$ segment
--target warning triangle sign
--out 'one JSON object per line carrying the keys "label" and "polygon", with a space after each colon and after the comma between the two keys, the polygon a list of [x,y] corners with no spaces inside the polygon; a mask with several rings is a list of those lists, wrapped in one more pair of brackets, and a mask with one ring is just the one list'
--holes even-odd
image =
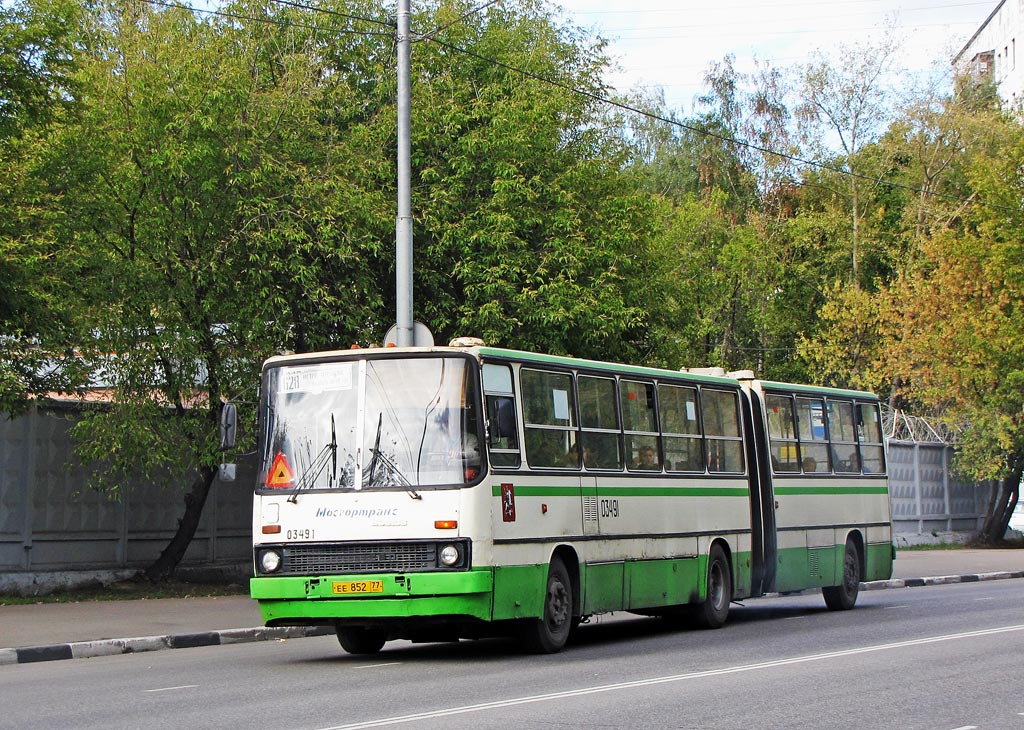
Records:
{"label": "warning triangle sign", "polygon": [[288,461],[282,452],[278,452],[267,475],[266,486],[270,488],[286,488],[291,486],[295,478]]}

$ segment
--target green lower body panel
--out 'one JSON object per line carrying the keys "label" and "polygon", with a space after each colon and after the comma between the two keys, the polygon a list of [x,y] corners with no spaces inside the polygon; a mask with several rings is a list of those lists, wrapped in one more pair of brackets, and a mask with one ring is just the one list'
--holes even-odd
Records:
{"label": "green lower body panel", "polygon": [[626,584],[625,577],[625,562],[617,562],[592,565],[585,566],[583,573],[584,595],[583,614],[592,614],[623,610],[625,606],[624,588]]}
{"label": "green lower body panel", "polygon": [[701,566],[707,563],[706,557],[642,561],[631,561],[624,563],[627,582],[624,601],[626,609],[641,609],[683,604],[700,600],[702,582],[700,577],[702,573]]}
{"label": "green lower body panel", "polygon": [[[845,544],[816,548],[792,548],[779,551],[775,590],[779,592],[799,591],[804,589],[838,585],[842,583],[845,548]],[[862,581],[884,580],[890,578],[892,573],[892,546],[888,543],[867,545],[864,560],[864,573],[861,577]]]}
{"label": "green lower body panel", "polygon": [[[544,609],[548,564],[503,566],[451,573],[378,574],[306,577],[285,576],[251,578],[250,595],[257,600],[267,625],[319,624],[366,619],[370,621],[398,620],[412,622],[437,618],[494,621],[542,617]],[[707,555],[684,558],[624,561],[581,566],[579,575],[572,575],[579,593],[581,613],[585,615],[623,610],[650,610],[696,602],[704,599]],[[735,595],[749,595],[749,553],[732,556]]]}
{"label": "green lower body panel", "polygon": [[[645,560],[630,560],[622,562],[586,565],[583,571],[583,614],[591,614],[622,610],[655,609],[699,602],[706,596],[707,555],[688,558]],[[750,553],[740,553],[732,556],[733,590],[736,597],[750,595]]]}
{"label": "green lower body panel", "polygon": [[892,577],[893,567],[893,555],[894,549],[891,543],[883,543],[881,544],[869,544],[866,548],[866,568],[863,580],[867,581],[880,580],[887,580]]}
{"label": "green lower body panel", "polygon": [[788,592],[826,586],[838,585],[842,579],[842,557],[845,549],[844,545],[810,548],[792,548],[779,550],[775,589],[779,592]]}
{"label": "green lower body panel", "polygon": [[[337,619],[370,618],[376,619],[450,616],[490,620],[492,616],[492,598],[493,576],[491,568],[457,573],[387,574],[305,577],[264,577],[250,579],[250,595],[258,601],[265,622],[269,625],[328,623]],[[338,592],[352,590],[354,584],[359,592]]]}
{"label": "green lower body panel", "polygon": [[494,591],[493,620],[500,620],[526,618],[538,618],[542,616],[547,584],[548,564],[538,565],[501,566],[494,568]]}

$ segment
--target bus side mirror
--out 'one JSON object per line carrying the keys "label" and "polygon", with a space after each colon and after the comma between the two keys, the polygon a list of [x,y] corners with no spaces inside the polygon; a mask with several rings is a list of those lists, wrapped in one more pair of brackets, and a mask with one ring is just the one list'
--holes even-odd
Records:
{"label": "bus side mirror", "polygon": [[222,408],[220,423],[220,448],[223,452],[234,448],[236,444],[237,422],[237,411],[235,406],[231,403],[225,403]]}

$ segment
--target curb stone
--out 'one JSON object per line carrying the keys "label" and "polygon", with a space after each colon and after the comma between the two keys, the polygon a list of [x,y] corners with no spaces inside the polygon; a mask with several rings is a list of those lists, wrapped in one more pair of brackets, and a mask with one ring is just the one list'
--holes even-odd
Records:
{"label": "curb stone", "polygon": [[[312,626],[308,627],[259,627],[172,635],[86,641],[18,648],[0,648],[0,665],[17,664],[137,653],[167,649],[178,649],[332,635],[332,627]],[[987,573],[873,581],[860,583],[860,590],[868,591],[1024,578],[1024,571]],[[816,594],[819,589],[809,589],[799,594]],[[774,597],[780,594],[770,593],[765,597]]]}
{"label": "curb stone", "polygon": [[36,662],[138,653],[168,649],[178,649],[220,645],[332,635],[334,631],[331,627],[314,626],[310,627],[282,627],[278,628],[262,627],[172,635],[100,640],[15,648],[0,648],[0,665],[32,663]]}

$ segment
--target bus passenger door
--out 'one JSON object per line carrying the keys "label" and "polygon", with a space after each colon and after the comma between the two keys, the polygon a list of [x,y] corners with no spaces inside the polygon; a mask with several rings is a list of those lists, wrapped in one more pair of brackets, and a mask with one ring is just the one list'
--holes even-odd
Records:
{"label": "bus passenger door", "polygon": [[747,439],[747,454],[750,484],[753,574],[752,587],[753,595],[757,596],[775,590],[778,554],[776,512],[776,505],[770,459],[768,452],[762,405],[756,394],[744,389],[741,394],[748,407],[743,408],[745,429],[754,437]]}

